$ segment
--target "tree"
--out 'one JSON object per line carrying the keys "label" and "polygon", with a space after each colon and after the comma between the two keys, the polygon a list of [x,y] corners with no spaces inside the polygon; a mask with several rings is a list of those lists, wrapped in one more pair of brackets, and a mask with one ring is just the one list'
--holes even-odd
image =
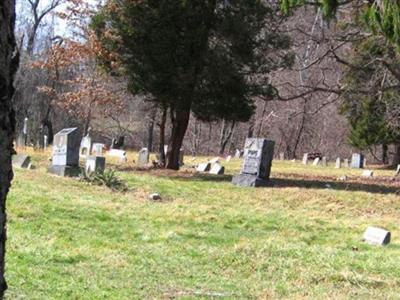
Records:
{"label": "tree", "polygon": [[[374,36],[360,42],[353,43],[352,55],[349,60],[349,63],[344,74],[343,84],[343,96],[342,113],[346,116],[349,121],[351,129],[349,135],[350,144],[360,149],[370,149],[371,146],[378,145],[382,145],[382,161],[388,164],[387,150],[387,146],[391,144],[400,144],[400,128],[391,125],[392,113],[392,109],[396,104],[397,99],[400,97],[400,89],[399,80],[389,72],[381,60],[390,61],[393,66],[400,66],[400,58],[393,46],[388,44],[383,38]],[[398,164],[398,158],[395,157],[393,163]]]}
{"label": "tree", "polygon": [[6,199],[13,176],[11,161],[11,157],[14,151],[13,149],[14,127],[15,122],[14,117],[14,113],[12,107],[12,96],[14,91],[13,84],[13,80],[18,64],[18,57],[15,53],[15,40],[14,33],[15,11],[15,4],[14,0],[5,0],[0,3],[0,98],[0,299],[4,298],[4,292],[7,288],[4,272],[5,268],[6,234]]}
{"label": "tree", "polygon": [[[248,121],[254,111],[253,97],[260,95],[272,95],[274,91],[271,87],[268,75],[272,70],[291,64],[292,58],[285,52],[290,46],[289,38],[279,32],[279,21],[283,18],[279,14],[278,6],[260,1],[224,1],[220,0],[194,1],[175,0],[171,1],[119,1],[109,0],[107,6],[93,19],[92,23],[104,47],[108,52],[117,53],[123,67],[130,79],[129,89],[134,93],[140,92],[150,94],[156,103],[163,108],[168,108],[172,125],[166,167],[172,169],[179,169],[179,153],[189,122],[191,112],[200,120],[210,121],[223,119],[231,122]],[[111,67],[111,63],[106,61],[104,66]]]}

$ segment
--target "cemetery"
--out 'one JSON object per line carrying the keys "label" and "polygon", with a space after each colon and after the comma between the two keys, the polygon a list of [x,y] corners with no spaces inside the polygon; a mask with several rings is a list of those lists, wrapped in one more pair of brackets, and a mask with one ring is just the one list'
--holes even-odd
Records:
{"label": "cemetery", "polygon": [[317,0],[225,1],[168,0],[164,1],[94,0],[1,0],[0,8],[0,299],[366,299],[400,299],[400,1],[378,0]]}

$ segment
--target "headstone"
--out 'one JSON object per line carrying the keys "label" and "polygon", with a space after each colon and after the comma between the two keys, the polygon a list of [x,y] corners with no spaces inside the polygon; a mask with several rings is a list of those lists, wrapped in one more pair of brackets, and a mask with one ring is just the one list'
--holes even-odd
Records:
{"label": "headstone", "polygon": [[79,137],[79,133],[77,128],[66,128],[57,133],[54,138],[53,148],[52,165],[48,170],[51,173],[60,176],[75,176],[79,175],[79,148],[80,144]]}
{"label": "headstone", "polygon": [[241,152],[238,148],[237,150],[236,148],[235,155],[234,157],[237,159],[241,158]]}
{"label": "headstone", "polygon": [[209,163],[203,163],[199,164],[196,168],[196,171],[201,172],[206,172],[210,170],[211,168],[211,164]]}
{"label": "headstone", "polygon": [[160,201],[162,200],[161,196],[157,193],[153,193],[149,195],[149,200],[154,201]]}
{"label": "headstone", "polygon": [[46,150],[48,146],[48,137],[49,136],[45,135],[44,134],[43,139],[44,143],[43,141],[44,149]]}
{"label": "headstone", "polygon": [[373,171],[369,170],[364,170],[361,176],[367,178],[372,178],[373,176]]}
{"label": "headstone", "polygon": [[307,165],[308,161],[308,153],[305,153],[303,156],[302,163],[305,165]]}
{"label": "headstone", "polygon": [[344,167],[345,168],[349,168],[349,160],[348,159],[344,159],[343,163]]}
{"label": "headstone", "polygon": [[230,162],[232,158],[231,154],[230,156],[229,154],[226,158],[226,162]]}
{"label": "headstone", "polygon": [[375,227],[368,227],[365,232],[363,236],[363,240],[368,243],[370,244],[381,245],[386,245],[390,243],[391,237],[391,233],[388,231],[381,228]]}
{"label": "headstone", "polygon": [[336,159],[335,167],[336,169],[340,169],[341,167],[341,159],[339,158]]}
{"label": "headstone", "polygon": [[315,158],[313,162],[313,166],[318,166],[320,162],[320,158],[318,157],[316,158]]}
{"label": "headstone", "polygon": [[208,161],[211,163],[212,164],[218,163],[220,159],[219,157],[216,157]]}
{"label": "headstone", "polygon": [[324,157],[322,157],[321,164],[323,167],[327,167],[327,159],[324,155]]}
{"label": "headstone", "polygon": [[138,159],[137,164],[139,167],[143,167],[148,165],[149,161],[149,150],[147,148],[143,148],[139,151],[138,155]]}
{"label": "headstone", "polygon": [[285,158],[285,153],[283,152],[282,151],[279,155],[279,158],[282,162]]}
{"label": "headstone", "polygon": [[182,149],[184,148],[180,149],[179,156],[179,166],[183,166],[184,164],[184,149]]}
{"label": "headstone", "polygon": [[364,156],[363,164],[363,168],[366,168],[367,166],[367,160]]}
{"label": "headstone", "polygon": [[168,149],[168,145],[164,145],[164,151],[165,155],[167,155]]}
{"label": "headstone", "polygon": [[223,175],[225,171],[225,167],[224,167],[218,163],[214,163],[209,172],[210,174],[217,175]]}
{"label": "headstone", "polygon": [[358,153],[354,153],[352,156],[351,163],[351,168],[355,168],[358,169],[363,168],[364,162],[364,157],[363,155]]}
{"label": "headstone", "polygon": [[90,155],[91,155],[92,145],[91,138],[88,136],[86,136],[82,138],[80,146],[80,153],[79,153],[81,157],[86,157]]}
{"label": "headstone", "polygon": [[31,166],[31,157],[27,155],[23,154],[17,154],[12,156],[12,163],[13,167],[24,168],[30,168]]}
{"label": "headstone", "polygon": [[96,156],[103,156],[103,150],[105,147],[105,145],[101,143],[93,143],[92,148],[92,154]]}
{"label": "headstone", "polygon": [[127,161],[126,151],[118,149],[112,149],[106,153],[110,156],[119,158],[120,162],[122,163],[126,163]]}
{"label": "headstone", "polygon": [[23,141],[24,139],[23,143],[25,147],[27,145],[28,137],[28,119],[27,116],[24,120],[22,135],[23,133]]}
{"label": "headstone", "polygon": [[105,161],[106,161],[105,157],[97,156],[87,156],[85,168],[85,172],[86,176],[90,176],[94,173],[96,172],[103,173],[105,169]]}
{"label": "headstone", "polygon": [[399,176],[400,174],[400,163],[397,167],[396,174],[396,176]]}
{"label": "headstone", "polygon": [[252,186],[250,187],[267,186],[269,183],[270,173],[272,165],[272,161],[274,156],[274,150],[275,142],[261,138],[247,138],[245,144],[245,153],[244,160],[241,172],[239,175],[233,177],[232,184],[240,186]]}

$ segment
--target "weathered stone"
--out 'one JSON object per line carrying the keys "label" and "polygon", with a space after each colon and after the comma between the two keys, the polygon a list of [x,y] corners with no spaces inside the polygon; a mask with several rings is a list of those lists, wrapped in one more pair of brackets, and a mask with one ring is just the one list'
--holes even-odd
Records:
{"label": "weathered stone", "polygon": [[26,169],[30,168],[31,164],[31,157],[27,155],[23,154],[17,154],[12,156],[12,163],[13,167],[22,168],[26,168]]}
{"label": "weathered stone", "polygon": [[313,166],[318,166],[320,162],[320,158],[318,157],[316,158],[315,158],[313,162]]}
{"label": "weathered stone", "polygon": [[303,156],[302,163],[305,165],[307,165],[308,161],[308,153],[305,153]]}
{"label": "weathered stone", "polygon": [[219,164],[220,163],[214,163],[209,172],[210,174],[217,175],[223,175],[225,171],[225,167]]}
{"label": "weathered stone", "polygon": [[226,162],[230,162],[232,158],[231,154],[230,156],[229,154],[226,158]]}
{"label": "weathered stone", "polygon": [[127,162],[126,151],[117,149],[112,149],[106,153],[110,156],[119,158],[119,160],[121,163],[125,163]]}
{"label": "weathered stone", "polygon": [[235,157],[237,159],[241,158],[242,153],[241,152],[239,149],[236,149],[235,154],[234,158]]}
{"label": "weathered stone", "polygon": [[199,164],[196,168],[196,171],[201,172],[206,172],[210,170],[211,168],[211,164],[209,163],[203,163]]}
{"label": "weathered stone", "polygon": [[93,143],[92,148],[92,154],[96,156],[103,156],[103,150],[105,147],[106,146],[102,143]]}
{"label": "weathered stone", "polygon": [[341,167],[341,159],[339,158],[336,159],[335,167],[336,169],[340,169]]}
{"label": "weathered stone", "polygon": [[348,159],[344,159],[343,164],[344,168],[349,168],[349,160]]}
{"label": "weathered stone", "polygon": [[400,174],[400,165],[398,165],[397,168],[396,172],[396,176],[399,176]]}
{"label": "weathered stone", "polygon": [[53,147],[52,166],[47,170],[51,173],[60,176],[75,176],[79,175],[79,149],[80,145],[79,138],[79,133],[77,128],[68,128],[62,130],[54,136],[54,140]]}
{"label": "weathered stone", "polygon": [[241,172],[241,174],[233,177],[232,183],[236,185],[243,186],[250,186],[254,187],[261,186],[266,186],[270,185],[269,181],[272,162],[274,154],[274,150],[275,142],[271,141],[261,138],[248,138],[245,143],[244,160]]}
{"label": "weathered stone", "polygon": [[368,243],[370,244],[381,245],[386,245],[390,243],[391,237],[391,233],[388,231],[381,228],[373,227],[368,227],[365,232],[363,236],[363,240]]}
{"label": "weathered stone", "polygon": [[143,148],[139,151],[138,155],[138,159],[137,164],[139,167],[143,167],[148,165],[149,161],[149,150],[147,148]]}
{"label": "weathered stone", "polygon": [[363,168],[364,164],[364,157],[363,155],[358,153],[354,153],[352,156],[351,163],[351,168],[355,168],[358,169]]}
{"label": "weathered stone", "polygon": [[361,176],[367,178],[372,178],[373,176],[373,171],[369,170],[364,170]]}
{"label": "weathered stone", "polygon": [[321,164],[323,167],[327,167],[327,158],[326,157],[322,157]]}
{"label": "weathered stone", "polygon": [[85,168],[85,172],[86,176],[90,176],[94,173],[96,172],[103,173],[105,169],[105,164],[106,160],[105,157],[97,156],[87,156]]}
{"label": "weathered stone", "polygon": [[162,200],[161,196],[157,193],[153,193],[149,195],[149,200],[154,201],[160,201]]}
{"label": "weathered stone", "polygon": [[90,155],[91,155],[92,145],[91,138],[88,136],[86,136],[82,138],[80,146],[80,150],[79,151],[80,157],[86,157]]}

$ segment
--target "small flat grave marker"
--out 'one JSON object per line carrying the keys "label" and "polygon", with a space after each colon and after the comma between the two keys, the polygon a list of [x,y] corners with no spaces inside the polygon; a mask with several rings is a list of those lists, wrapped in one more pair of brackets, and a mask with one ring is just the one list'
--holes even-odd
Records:
{"label": "small flat grave marker", "polygon": [[369,170],[365,170],[363,171],[361,176],[365,178],[372,178],[373,176],[373,171]]}
{"label": "small flat grave marker", "polygon": [[12,156],[12,165],[15,167],[22,168],[26,168],[24,169],[30,168],[31,164],[31,160],[30,156],[23,154],[17,154]]}
{"label": "small flat grave marker", "polygon": [[210,170],[210,172],[208,173],[215,175],[223,175],[225,170],[225,167],[224,167],[218,163],[215,163]]}
{"label": "small flat grave marker", "polygon": [[196,168],[196,171],[201,172],[206,172],[210,170],[211,168],[211,164],[209,163],[203,163],[199,164]]}
{"label": "small flat grave marker", "polygon": [[370,226],[366,230],[363,236],[363,240],[367,243],[377,245],[386,245],[390,243],[391,237],[391,233],[388,231],[384,229]]}

